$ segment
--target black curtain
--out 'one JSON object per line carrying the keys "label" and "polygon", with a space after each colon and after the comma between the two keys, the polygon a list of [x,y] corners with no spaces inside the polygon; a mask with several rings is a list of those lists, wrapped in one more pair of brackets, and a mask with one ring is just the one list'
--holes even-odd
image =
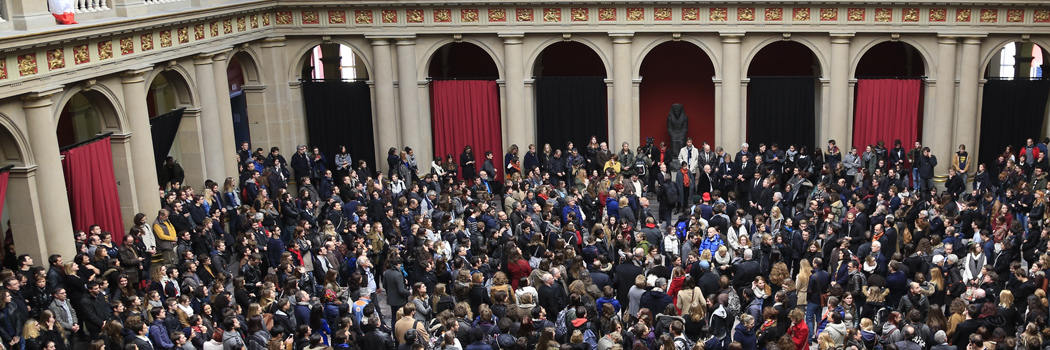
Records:
{"label": "black curtain", "polygon": [[151,132],[155,159],[158,167],[163,163],[171,149],[173,143],[177,136],[178,131],[185,108],[180,108],[170,112],[150,119]]}
{"label": "black curtain", "polygon": [[[806,146],[810,149],[815,146],[815,77],[751,77],[748,86],[747,139],[754,143],[777,143],[783,151],[793,144],[799,147]],[[757,145],[752,145],[753,149],[757,149]]]}
{"label": "black curtain", "polygon": [[607,87],[603,77],[537,77],[535,80],[536,98],[537,136],[539,145],[550,143],[553,149],[564,149],[569,141],[573,141],[577,148],[585,147],[591,136],[597,136],[599,142],[607,140],[608,136],[607,113]]}
{"label": "black curtain", "polygon": [[990,80],[984,85],[981,117],[979,162],[990,164],[995,162],[999,154],[1003,153],[1007,145],[1012,145],[1015,152],[1025,145],[1026,138],[1041,139],[1048,98],[1050,94],[1050,81],[1044,80]]}
{"label": "black curtain", "polygon": [[232,109],[235,140],[238,150],[243,142],[250,142],[250,129],[247,111],[247,106],[246,95],[242,90],[230,99]]}
{"label": "black curtain", "polygon": [[340,145],[346,146],[354,162],[364,159],[373,170],[380,168],[375,163],[373,129],[370,91],[366,82],[322,81],[304,81],[303,86],[304,102],[310,146],[317,146],[325,156],[329,164],[325,165],[330,169],[334,169],[334,156],[338,154]]}

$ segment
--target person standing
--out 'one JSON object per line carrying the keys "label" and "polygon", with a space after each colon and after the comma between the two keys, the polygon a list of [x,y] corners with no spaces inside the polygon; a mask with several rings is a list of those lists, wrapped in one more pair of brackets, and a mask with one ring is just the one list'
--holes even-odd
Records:
{"label": "person standing", "polygon": [[965,144],[961,144],[958,146],[958,150],[952,157],[951,169],[957,171],[957,176],[961,178],[963,184],[965,184],[967,180],[969,172],[972,166],[973,161],[969,157]]}
{"label": "person standing", "polygon": [[398,258],[392,258],[389,264],[390,268],[384,272],[383,277],[384,288],[387,293],[387,302],[390,307],[391,319],[392,324],[398,320],[395,319],[397,311],[403,307],[408,302],[408,298],[410,294],[405,283],[405,275],[402,268],[402,261]]}
{"label": "person standing", "polygon": [[928,192],[934,187],[934,183],[933,179],[934,175],[934,168],[937,164],[937,160],[936,156],[932,155],[929,147],[924,147],[921,154],[918,158],[917,167],[919,170],[919,176],[920,182],[919,191]]}

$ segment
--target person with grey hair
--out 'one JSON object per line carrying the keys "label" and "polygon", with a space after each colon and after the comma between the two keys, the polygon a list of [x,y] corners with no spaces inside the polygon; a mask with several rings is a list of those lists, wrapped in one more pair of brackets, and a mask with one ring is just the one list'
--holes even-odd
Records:
{"label": "person with grey hair", "polygon": [[934,345],[930,350],[957,350],[957,347],[953,345],[949,345],[947,342],[947,335],[943,330],[939,330],[934,334],[933,338],[934,342],[938,345]]}
{"label": "person with grey hair", "polygon": [[646,308],[655,313],[661,313],[668,305],[672,304],[673,300],[665,291],[667,287],[667,279],[660,277],[662,278],[657,278],[652,289],[643,293],[638,304],[642,308]]}
{"label": "person with grey hair", "polygon": [[[540,277],[544,284],[538,288],[538,293],[539,299],[537,305],[542,307],[547,310],[562,310],[567,304],[567,299],[563,297],[565,294],[559,287],[555,285],[555,277],[550,273],[545,273]],[[552,312],[548,314],[548,320],[555,323],[558,312]]]}
{"label": "person with grey hair", "polygon": [[735,274],[733,280],[733,284],[736,289],[744,288],[751,285],[755,278],[761,274],[761,268],[759,263],[754,258],[752,249],[744,249],[743,258],[744,256],[744,261],[737,264]]}

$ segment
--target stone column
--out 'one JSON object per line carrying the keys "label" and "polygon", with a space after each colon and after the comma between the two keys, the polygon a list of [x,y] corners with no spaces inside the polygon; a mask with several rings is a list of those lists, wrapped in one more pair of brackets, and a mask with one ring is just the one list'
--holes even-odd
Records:
{"label": "stone column", "polygon": [[321,58],[324,79],[329,80],[337,80],[342,78],[340,66],[341,65],[340,46],[339,44],[329,43],[331,44],[321,44],[322,57]]}
{"label": "stone column", "polygon": [[609,144],[610,149],[619,150],[621,142],[628,142],[632,145],[636,145],[639,131],[635,126],[637,119],[633,118],[632,97],[632,89],[633,83],[632,76],[631,44],[634,32],[617,32],[610,34],[613,45],[613,105],[611,123],[613,127],[613,134]]}
{"label": "stone column", "polygon": [[206,179],[217,181],[225,179],[226,175],[225,167],[226,163],[224,155],[222,129],[220,121],[220,114],[216,92],[216,81],[212,67],[214,55],[206,54],[194,57],[194,63],[196,83],[198,89],[201,109],[201,122],[202,126],[201,135],[203,139]]}
{"label": "stone column", "polygon": [[261,91],[263,104],[258,112],[254,111],[252,100],[249,98],[249,114],[253,122],[251,130],[251,143],[254,147],[267,146],[277,146],[289,153],[295,150],[296,141],[292,132],[285,130],[286,121],[296,119],[302,119],[302,115],[292,115],[290,104],[292,90],[283,88],[291,80],[296,80],[289,76],[286,52],[286,39],[282,37],[272,37],[262,40],[259,66],[262,80],[266,85],[265,89]]}
{"label": "stone column", "polygon": [[236,153],[237,148],[233,122],[232,107],[230,97],[226,55],[230,50],[226,49],[219,52],[209,54],[213,54],[212,68],[214,73],[216,100],[218,108],[218,118],[221,135],[221,148],[224,161],[222,169],[224,176],[220,178],[212,178],[216,183],[227,176],[234,176],[237,174]]}
{"label": "stone column", "polygon": [[36,186],[36,192],[41,210],[41,220],[47,248],[48,254],[60,254],[68,259],[77,254],[71,232],[72,224],[65,180],[63,174],[53,108],[52,95],[63,92],[62,87],[53,89],[22,95],[29,144],[38,168]]}
{"label": "stone column", "polygon": [[[934,113],[926,115],[923,125],[925,125],[921,141],[923,145],[931,148],[931,152],[939,156],[939,165],[937,169],[946,171],[950,162],[950,158],[944,158],[956,149],[952,145],[952,135],[944,129],[937,126],[953,125],[955,112],[956,68],[957,37],[952,36],[940,36],[938,42],[938,67],[936,73],[936,80],[931,85],[935,87],[934,96]],[[914,145],[903,145],[904,148],[910,150]]]}
{"label": "stone column", "polygon": [[1018,78],[1029,78],[1031,75],[1031,69],[1034,58],[1032,52],[1033,52],[1034,44],[1029,41],[1021,41],[1013,44],[1016,46],[1015,63],[1015,73]]}
{"label": "stone column", "polygon": [[[829,110],[828,115],[824,116],[828,126],[827,138],[836,140],[839,148],[848,151],[850,146],[848,141],[852,136],[849,127],[852,117],[849,108],[849,101],[853,98],[849,93],[849,67],[850,63],[849,54],[850,43],[853,33],[831,33],[831,68],[829,74],[830,83]],[[827,140],[818,140],[818,145],[823,145]]]}
{"label": "stone column", "polygon": [[[978,87],[980,76],[983,70],[980,66],[980,56],[981,37],[967,37],[963,41],[959,71],[959,89],[958,108],[955,126],[955,144],[940,154],[948,155],[957,150],[958,144],[966,144],[968,153],[972,156],[976,156],[977,121],[979,96]],[[972,169],[977,168],[973,165]]]}
{"label": "stone column", "polygon": [[[508,144],[517,144],[522,149],[527,149],[528,144],[536,142],[535,133],[535,122],[532,115],[525,113],[525,73],[522,47],[523,33],[504,33],[498,35],[503,39],[504,49],[505,89],[506,93],[501,95],[506,99],[504,123],[507,127],[504,137]],[[537,149],[542,149],[542,145],[538,145]]]}
{"label": "stone column", "polygon": [[399,138],[394,93],[390,43],[389,39],[381,38],[373,38],[372,43],[374,74],[373,78],[375,89],[375,100],[376,125],[379,135],[377,142],[377,162],[374,166],[376,171],[386,171],[385,167],[386,151],[389,147],[398,147],[401,143]]}
{"label": "stone column", "polygon": [[430,164],[430,160],[433,156],[432,151],[427,151],[433,147],[428,145],[431,134],[430,129],[422,130],[425,125],[421,119],[418,102],[419,98],[417,79],[415,35],[396,38],[398,85],[398,90],[400,121],[401,142],[398,146],[403,150],[406,146],[414,149],[414,155],[421,169]]}
{"label": "stone column", "polygon": [[723,46],[722,51],[722,80],[721,113],[716,123],[723,132],[723,138],[715,141],[728,150],[738,149],[743,139],[744,130],[741,130],[741,119],[745,118],[741,113],[741,92],[740,44],[744,34],[740,32],[722,32],[721,34]]}
{"label": "stone column", "polygon": [[[43,210],[37,188],[37,166],[32,165],[25,168],[15,168],[10,171],[7,194],[8,198],[18,198],[18,205],[8,205],[3,209],[9,213],[10,227],[12,233],[16,251],[23,254],[28,254],[36,261],[47,261],[48,253],[46,232],[44,227]],[[64,239],[72,241],[71,236]]]}
{"label": "stone column", "polygon": [[138,204],[137,210],[150,216],[156,215],[160,208],[160,203],[156,200],[159,184],[155,171],[150,170],[156,168],[157,161],[153,152],[152,134],[150,130],[149,115],[147,104],[147,87],[144,76],[153,69],[149,67],[127,71],[121,74],[125,109],[128,118],[131,135],[130,140],[132,164],[136,170],[133,187]]}

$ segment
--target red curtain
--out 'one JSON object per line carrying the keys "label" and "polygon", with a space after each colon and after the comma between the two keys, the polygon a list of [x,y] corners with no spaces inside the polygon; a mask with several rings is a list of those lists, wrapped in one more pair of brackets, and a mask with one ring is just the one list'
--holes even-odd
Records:
{"label": "red curtain", "polygon": [[6,196],[10,172],[5,170],[0,170],[0,186],[0,213],[2,213]]}
{"label": "red curtain", "polygon": [[[499,96],[496,82],[488,80],[436,80],[431,82],[431,88],[433,141],[436,155],[444,159],[448,154],[452,154],[457,164],[465,146],[470,144],[474,151],[477,170],[480,170],[486,150],[494,153],[493,161],[498,174],[494,177],[501,180],[503,173],[503,155]],[[523,150],[527,150],[527,145],[518,145]]]}
{"label": "red curtain", "polygon": [[116,244],[122,244],[124,233],[118,190],[116,185],[110,140],[108,136],[95,141],[64,151],[63,168],[74,229],[87,231],[93,223],[99,225],[101,229],[112,233],[112,241]]}
{"label": "red curtain", "polygon": [[923,81],[919,79],[859,79],[857,86],[853,138],[852,144],[858,148],[858,152],[863,152],[867,145],[873,145],[880,141],[884,141],[887,148],[892,148],[894,140],[900,139],[905,148],[909,148],[919,137],[921,125],[922,91]]}

